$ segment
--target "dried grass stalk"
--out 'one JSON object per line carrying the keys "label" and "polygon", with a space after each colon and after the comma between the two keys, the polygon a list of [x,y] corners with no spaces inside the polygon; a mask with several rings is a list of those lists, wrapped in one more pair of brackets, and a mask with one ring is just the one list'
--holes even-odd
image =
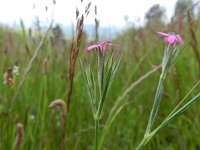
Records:
{"label": "dried grass stalk", "polygon": [[83,26],[84,18],[82,14],[81,18],[78,19],[77,23],[76,36],[77,34],[75,41],[74,38],[72,39],[70,55],[70,65],[68,75],[68,81],[69,79],[68,86],[68,90],[67,103],[66,101],[67,105],[67,113],[69,110],[70,104],[72,93],[73,85],[73,81],[75,69],[76,62],[79,52],[81,41],[82,34],[83,30]]}
{"label": "dried grass stalk", "polygon": [[18,123],[16,126],[16,131],[17,135],[15,141],[15,147],[18,148],[22,145],[24,138],[24,127],[22,123]]}
{"label": "dried grass stalk", "polygon": [[66,101],[67,107],[67,113],[69,110],[71,99],[73,88],[73,80],[74,76],[75,68],[76,63],[79,52],[80,47],[81,43],[82,36],[83,30],[84,20],[84,16],[87,17],[90,11],[91,2],[89,2],[85,8],[85,13],[80,16],[78,8],[76,6],[76,17],[77,21],[76,28],[76,33],[74,37],[73,36],[71,44],[70,59],[70,64],[68,74],[68,93]]}
{"label": "dried grass stalk", "polygon": [[63,126],[64,124],[66,115],[67,109],[66,111],[66,106],[65,102],[61,99],[57,99],[53,101],[49,106],[50,109],[56,109],[58,106],[61,113],[61,119]]}

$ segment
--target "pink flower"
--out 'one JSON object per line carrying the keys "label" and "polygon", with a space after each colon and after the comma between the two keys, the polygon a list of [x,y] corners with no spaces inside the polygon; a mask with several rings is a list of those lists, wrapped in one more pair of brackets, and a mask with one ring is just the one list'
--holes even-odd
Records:
{"label": "pink flower", "polygon": [[97,44],[92,45],[86,48],[86,51],[89,51],[87,52],[91,51],[91,50],[96,48],[102,52],[106,50],[108,46],[114,45],[110,43],[112,42],[109,40],[99,43],[98,41]]}
{"label": "pink flower", "polygon": [[182,46],[184,43],[183,39],[180,37],[180,35],[173,33],[167,33],[161,32],[157,32],[158,34],[165,37],[164,42],[165,40],[165,43],[169,44],[173,44],[177,43]]}

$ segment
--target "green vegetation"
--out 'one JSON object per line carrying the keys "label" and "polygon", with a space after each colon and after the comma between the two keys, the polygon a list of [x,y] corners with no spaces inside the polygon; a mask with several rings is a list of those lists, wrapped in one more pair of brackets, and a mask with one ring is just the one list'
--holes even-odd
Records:
{"label": "green vegetation", "polygon": [[[145,132],[148,119],[152,106],[161,70],[162,69],[158,69],[151,74],[141,79],[145,74],[161,64],[164,50],[164,46],[163,39],[159,38],[156,31],[174,31],[180,34],[185,41],[186,47],[174,67],[169,72],[164,83],[164,89],[161,104],[153,126],[157,127],[200,79],[200,65],[195,50],[195,46],[200,54],[200,44],[200,18],[194,19],[187,21],[187,11],[181,21],[177,20],[166,25],[162,24],[156,27],[154,23],[138,29],[130,27],[115,37],[112,43],[120,46],[123,50],[123,55],[116,75],[105,101],[99,125],[99,134],[103,149],[107,150],[125,150],[134,149],[141,141]],[[23,20],[21,22],[21,30],[19,31],[5,27],[0,27],[0,68],[1,72],[0,79],[0,150],[7,150],[16,149],[16,143],[15,143],[17,131],[16,126],[20,122],[24,131],[24,136],[20,149],[27,150],[43,149],[50,150],[62,149],[62,123],[60,117],[59,109],[51,110],[49,106],[53,100],[60,99],[66,101],[68,93],[68,75],[71,45],[71,39],[68,35],[64,35],[58,25],[52,28],[43,42],[39,52],[34,60],[21,88],[16,96],[17,88],[30,61],[44,35],[41,31],[24,30]],[[94,133],[94,121],[89,103],[83,74],[79,62],[77,60],[75,71],[72,97],[69,112],[68,110],[65,131],[65,149],[74,149],[83,150],[94,149],[95,140]],[[200,104],[198,101],[188,110],[182,115],[153,137],[151,141],[146,145],[146,149],[153,150],[170,150],[177,149],[186,150],[188,149],[193,150],[200,149],[200,142],[199,138],[200,134]],[[84,50],[89,43],[86,32],[83,32],[78,58],[82,60],[86,57],[96,64],[96,57],[95,53],[88,53]],[[19,75],[11,76],[9,82],[5,81],[5,73],[15,65],[19,66]],[[189,100],[199,93],[200,85],[198,85],[185,101]],[[104,128],[110,113],[114,119]],[[101,140],[101,136],[106,132],[103,142]],[[191,35],[193,29],[195,36]],[[133,86],[132,86],[135,82],[139,82]]]}

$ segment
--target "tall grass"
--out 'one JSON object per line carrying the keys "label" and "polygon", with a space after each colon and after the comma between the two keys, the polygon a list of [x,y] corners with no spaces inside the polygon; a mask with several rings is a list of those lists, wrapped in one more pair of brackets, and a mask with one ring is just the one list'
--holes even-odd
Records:
{"label": "tall grass", "polygon": [[[52,42],[53,34],[51,29],[42,44],[38,43],[43,33],[38,34],[29,38],[22,24],[22,30],[16,30],[5,27],[0,27],[0,68],[1,72],[0,79],[1,84],[0,89],[0,149],[3,150],[15,149],[15,142],[17,138],[17,132],[16,125],[23,126],[23,140],[20,144],[19,148],[26,150],[45,149],[53,150],[61,148],[60,144],[62,128],[62,121],[60,117],[59,110],[51,111],[48,105],[54,100],[60,98],[66,98],[68,94],[67,87],[69,83],[68,74],[70,55],[70,48],[71,39],[63,38],[61,42],[56,43]],[[147,28],[137,29],[129,28],[112,41],[124,48],[123,57],[114,81],[104,105],[99,127],[100,139],[100,144],[102,149],[118,150],[125,149],[134,149],[139,143],[143,136],[149,115],[157,84],[158,79],[161,71],[159,67],[162,57],[163,42],[158,39],[156,34]],[[67,115],[66,127],[64,130],[67,135],[64,142],[66,149],[93,149],[95,141],[93,133],[95,129],[91,112],[88,104],[83,75],[80,67],[76,66],[76,71],[73,78],[73,92],[71,96],[70,110]],[[179,104],[181,100],[199,80],[199,66],[194,50],[194,46],[189,45],[182,54],[172,70],[170,71],[167,79],[164,83],[165,88],[162,101],[160,105],[160,110],[156,119],[155,126],[159,125],[170,112],[175,105]],[[199,140],[200,130],[199,122],[200,114],[199,110],[200,103],[196,102],[186,113],[163,130],[158,134],[146,145],[146,149],[180,149],[184,150],[189,149],[200,149],[200,144]],[[200,39],[200,29],[198,20],[194,20],[196,23],[195,30],[189,29],[191,25],[186,23],[186,28],[183,36],[186,41],[195,40],[199,43]],[[19,75],[15,77],[14,85],[10,87],[3,83],[4,79],[4,74],[8,69],[13,67],[17,63],[19,67]],[[96,61],[96,57],[92,55],[88,56],[83,51],[90,42],[83,33],[78,56],[81,59],[90,57],[92,63]],[[44,75],[43,68],[43,60],[48,57],[48,73]],[[199,85],[191,92],[187,99],[192,99],[195,95],[199,94]],[[193,31],[196,34],[195,38],[190,36]],[[35,54],[38,49],[38,45],[40,50],[35,58]],[[26,71],[31,61],[31,67]],[[170,32],[174,28],[168,28]],[[29,51],[27,53],[27,44]]]}

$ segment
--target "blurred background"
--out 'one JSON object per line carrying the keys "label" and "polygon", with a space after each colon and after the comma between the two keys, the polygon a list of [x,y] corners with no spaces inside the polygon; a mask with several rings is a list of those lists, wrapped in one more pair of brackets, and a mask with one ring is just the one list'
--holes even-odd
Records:
{"label": "blurred background", "polygon": [[[164,85],[164,91],[158,115],[155,121],[156,128],[171,111],[200,79],[200,0],[99,0],[14,0],[0,0],[0,99],[0,150],[7,150],[15,149],[18,132],[17,124],[21,122],[23,129],[23,139],[19,145],[22,150],[54,150],[63,148],[61,142],[63,130],[66,135],[64,142],[65,148],[72,150],[89,150],[94,148],[94,123],[92,114],[89,104],[83,76],[80,67],[79,60],[86,60],[91,64],[96,64],[96,56],[94,52],[88,53],[84,51],[86,47],[99,41],[110,40],[124,50],[123,56],[120,65],[105,103],[100,126],[101,133],[111,109],[119,97],[123,95],[123,99],[115,111],[117,115],[114,119],[103,143],[103,150],[133,150],[142,139],[152,105],[161,69],[157,67],[161,64],[165,45],[162,38],[157,35],[156,31],[173,32],[180,35],[185,42],[185,48],[177,62],[166,78]],[[200,103],[197,102],[183,115],[155,136],[147,145],[146,150],[200,150],[200,111]],[[70,108],[67,114],[66,126],[63,128],[60,118],[59,110],[51,111],[48,105],[56,99],[71,100]],[[198,86],[188,97],[187,101],[200,92]],[[72,57],[75,51],[76,59]]]}
{"label": "blurred background", "polygon": [[[167,24],[174,20],[183,13],[190,7],[193,7],[192,10],[197,17],[199,13],[199,4],[198,0],[183,0],[179,2],[175,0],[166,1],[164,0],[150,0],[146,1],[144,0],[136,1],[126,0],[122,1],[122,0],[117,1],[111,0],[108,1],[104,0],[93,0],[90,8],[90,12],[87,18],[84,23],[86,27],[84,28],[89,31],[94,25],[94,20],[96,17],[99,21],[100,27],[100,32],[103,33],[103,30],[109,29],[110,33],[114,35],[123,29],[127,28],[131,26],[136,28],[143,27],[152,22],[160,21],[160,23]],[[71,33],[72,24],[75,24],[76,20],[75,13],[77,7],[81,15],[84,11],[86,6],[90,1],[86,0],[82,2],[79,0],[59,0],[55,1],[51,0],[20,0],[16,1],[8,0],[1,2],[0,11],[0,23],[5,26],[16,28],[20,28],[20,19],[22,19],[24,24],[26,28],[33,28],[38,23],[43,27],[48,26],[48,23],[53,19],[55,24],[58,24],[62,29],[64,33]],[[98,13],[95,15],[94,6],[97,6]]]}

